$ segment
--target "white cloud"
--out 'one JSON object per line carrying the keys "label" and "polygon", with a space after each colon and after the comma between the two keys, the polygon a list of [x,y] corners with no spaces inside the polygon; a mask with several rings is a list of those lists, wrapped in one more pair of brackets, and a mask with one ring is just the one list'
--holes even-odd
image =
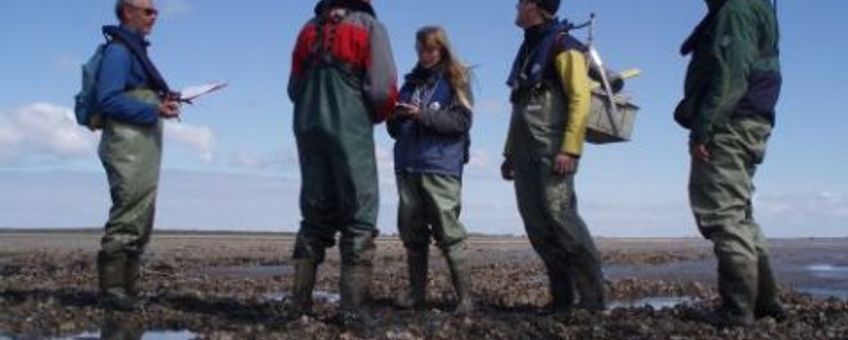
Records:
{"label": "white cloud", "polygon": [[[92,132],[78,125],[71,109],[46,103],[35,103],[7,111],[0,111],[0,163],[11,164],[32,160],[54,162],[95,156],[100,134]],[[211,129],[206,127],[167,123],[166,127],[165,138],[174,143],[186,146],[199,154],[200,159],[206,162],[212,161],[215,142],[215,136]]]}
{"label": "white cloud", "polygon": [[280,149],[269,151],[257,152],[253,150],[239,150],[231,154],[228,161],[230,167],[248,170],[252,170],[269,171],[275,174],[287,174],[291,175],[299,172],[299,163],[297,151],[293,146],[290,145]]}
{"label": "white cloud", "polygon": [[214,158],[215,134],[210,128],[202,126],[196,126],[180,123],[173,123],[169,122],[165,124],[165,140],[177,143],[184,145],[199,153],[200,159],[205,162],[211,162]]}
{"label": "white cloud", "polygon": [[45,157],[49,159],[58,160],[83,157],[91,154],[96,144],[97,135],[77,126],[72,110],[54,105],[43,103],[34,103],[29,105],[6,112],[0,112],[0,161],[7,162],[15,162],[28,157]]}
{"label": "white cloud", "polygon": [[755,209],[759,209],[764,217],[778,221],[803,223],[813,220],[825,220],[842,221],[848,228],[848,201],[844,194],[828,191],[815,194],[779,194],[757,195],[755,199]]}
{"label": "white cloud", "polygon": [[260,170],[269,168],[270,163],[267,159],[263,159],[263,158],[253,153],[246,151],[237,151],[230,160],[230,164],[233,166],[251,169],[255,169]]}

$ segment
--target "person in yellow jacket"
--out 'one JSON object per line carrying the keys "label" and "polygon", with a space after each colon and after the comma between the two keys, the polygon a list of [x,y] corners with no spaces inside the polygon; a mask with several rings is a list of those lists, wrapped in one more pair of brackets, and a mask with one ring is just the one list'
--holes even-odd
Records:
{"label": "person in yellow jacket", "polygon": [[[549,276],[551,301],[545,310],[549,312],[564,312],[575,307],[595,311],[605,309],[600,258],[586,225],[578,213],[574,182],[584,142],[591,97],[585,46],[568,34],[568,24],[557,19],[555,15],[559,8],[559,0],[523,0],[518,3],[516,25],[525,30],[525,38],[516,58],[508,83],[512,90],[511,100],[513,108],[502,168],[503,179],[514,181],[519,210],[531,243],[544,262]],[[580,302],[575,306],[575,288]]]}

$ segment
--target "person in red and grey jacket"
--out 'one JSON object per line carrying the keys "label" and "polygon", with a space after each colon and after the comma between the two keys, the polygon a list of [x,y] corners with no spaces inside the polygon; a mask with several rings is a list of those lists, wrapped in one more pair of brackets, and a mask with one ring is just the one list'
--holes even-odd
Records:
{"label": "person in red and grey jacket", "polygon": [[293,61],[288,93],[294,104],[294,119],[293,126],[298,148],[302,180],[300,203],[302,219],[293,254],[296,272],[292,295],[292,307],[299,313],[310,313],[317,266],[325,259],[325,249],[334,246],[336,232],[341,232],[340,247],[342,265],[340,282],[342,321],[355,323],[369,319],[365,306],[370,283],[377,231],[376,222],[379,204],[377,171],[373,135],[373,126],[383,121],[394,109],[397,96],[397,73],[386,29],[376,18],[369,0],[323,0],[316,5],[315,16],[301,29],[293,54]]}

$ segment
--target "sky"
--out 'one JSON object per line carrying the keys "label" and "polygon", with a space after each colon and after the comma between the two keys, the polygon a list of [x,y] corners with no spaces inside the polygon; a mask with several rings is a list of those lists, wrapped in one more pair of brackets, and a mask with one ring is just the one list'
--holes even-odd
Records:
{"label": "sky", "polygon": [[[151,38],[151,56],[174,89],[221,79],[231,86],[184,109],[183,121],[168,123],[156,225],[162,229],[296,231],[299,224],[299,175],[295,142],[291,131],[292,107],[285,93],[294,39],[316,3],[311,0],[157,0],[161,15]],[[101,228],[109,210],[108,186],[95,150],[100,136],[74,125],[72,97],[80,88],[80,66],[103,40],[99,26],[115,23],[112,0],[3,0],[0,4],[4,19],[0,26],[0,149],[0,228]],[[574,22],[586,21],[592,12],[598,15],[596,46],[609,67],[620,70],[637,66],[643,73],[624,88],[640,107],[631,143],[587,146],[577,178],[580,211],[594,235],[608,237],[699,236],[688,207],[686,188],[688,177],[687,133],[675,124],[670,116],[680,96],[687,59],[678,55],[679,46],[707,10],[703,0],[565,0],[559,15]],[[756,175],[755,215],[769,237],[848,237],[848,129],[845,103],[848,98],[848,46],[839,32],[848,32],[848,2],[842,0],[780,1],[781,45],[785,84],[778,109],[778,120],[765,161]],[[513,25],[516,1],[486,0],[373,0],[379,19],[387,25],[400,75],[415,65],[414,34],[420,26],[436,24],[445,27],[459,55],[474,71],[473,90],[477,99],[472,137],[472,156],[464,177],[462,220],[470,232],[492,234],[524,234],[511,183],[499,179],[500,156],[510,112],[505,79],[523,33]],[[384,234],[396,233],[397,198],[391,156],[392,142],[381,124],[376,131],[381,203],[378,225]],[[573,34],[585,40],[583,31]]]}

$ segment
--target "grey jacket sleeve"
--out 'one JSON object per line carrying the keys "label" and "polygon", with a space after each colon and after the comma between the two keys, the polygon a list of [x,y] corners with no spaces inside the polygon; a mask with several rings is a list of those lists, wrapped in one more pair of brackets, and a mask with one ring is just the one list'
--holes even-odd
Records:
{"label": "grey jacket sleeve", "polygon": [[394,109],[398,94],[397,83],[397,71],[388,35],[387,31],[384,25],[375,21],[370,34],[370,62],[366,74],[365,84],[366,94],[373,108],[373,122],[383,122]]}

